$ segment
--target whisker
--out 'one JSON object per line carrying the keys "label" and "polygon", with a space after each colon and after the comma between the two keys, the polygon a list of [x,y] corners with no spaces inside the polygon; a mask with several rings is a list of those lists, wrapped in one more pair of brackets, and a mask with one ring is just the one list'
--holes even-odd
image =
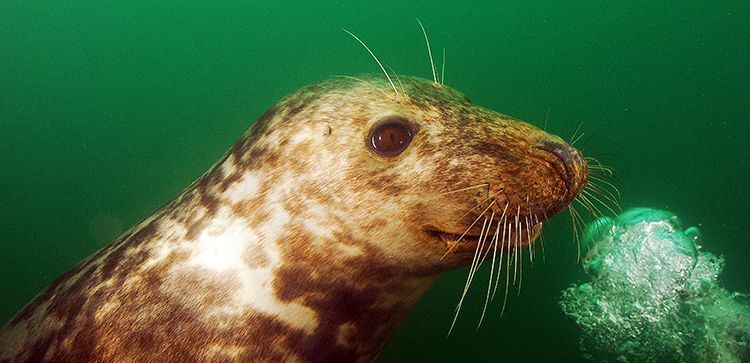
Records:
{"label": "whisker", "polygon": [[[595,194],[594,196],[593,191],[592,191],[585,189],[581,192],[588,197],[592,198],[610,211],[611,212],[613,217],[617,216],[620,212],[615,211],[609,204],[605,203],[599,199]],[[619,207],[616,202],[615,204],[614,202],[615,207]]]}
{"label": "whisker", "polygon": [[430,60],[431,68],[434,81],[437,85],[438,81],[437,73],[433,60],[433,58],[429,41],[426,31],[421,21],[417,18],[416,20],[417,20],[422,30],[426,43]]}
{"label": "whisker", "polygon": [[401,91],[403,95],[406,95],[406,93],[402,82],[399,76],[391,66],[389,65],[388,67],[392,73],[393,73],[397,80],[400,86]]}
{"label": "whisker", "polygon": [[[545,211],[543,209],[542,211],[542,220],[548,220],[548,217]],[[542,243],[542,248],[543,256],[544,258],[544,243]],[[544,239],[542,239],[542,242],[544,242]],[[543,238],[543,233],[542,235]],[[541,231],[543,232],[543,230]]]}
{"label": "whisker", "polygon": [[576,215],[579,222],[578,224],[579,230],[579,239],[584,240],[586,249],[588,249],[588,242],[585,238],[585,233],[584,235],[585,228],[585,224],[582,216],[580,212],[579,213],[577,209],[575,209]]}
{"label": "whisker", "polygon": [[[470,268],[462,295],[455,309],[456,311],[450,328],[447,335],[450,335],[454,327],[460,312],[462,305],[470,284],[471,280],[471,274],[478,259],[480,251],[480,246],[481,245],[477,244]],[[487,218],[485,217],[480,235],[480,240],[487,224]]]}
{"label": "whisker", "polygon": [[490,195],[489,196],[479,201],[475,206],[471,208],[460,217],[459,220],[462,220],[470,214],[476,209],[480,207],[482,204],[488,200],[492,199],[493,197],[494,196]]}
{"label": "whisker", "polygon": [[583,123],[583,121],[579,121],[579,122],[571,138],[571,140],[570,144],[573,145],[575,144],[575,141],[572,140],[576,140],[576,136],[577,136]]}
{"label": "whisker", "polygon": [[[488,280],[488,284],[486,297],[482,312],[477,328],[478,329],[480,328],[486,313],[487,308],[490,296],[490,292],[492,288],[493,275],[497,250],[498,236],[499,238],[500,222],[501,216],[498,221],[497,226],[492,239],[494,244],[493,251],[490,273]],[[507,209],[507,203],[506,206]]]}
{"label": "whisker", "polygon": [[336,75],[332,77],[339,78],[343,78],[355,80],[363,83],[377,90],[382,93],[387,97],[392,99],[395,100],[395,98],[391,95],[384,91],[379,87],[373,84],[372,83],[356,77],[345,75]]}
{"label": "whisker", "polygon": [[[573,210],[577,220],[578,220],[578,243],[580,243],[581,238],[586,236],[584,234],[585,227],[585,223],[583,218],[580,212],[574,207]],[[588,247],[588,244],[585,246]]]}
{"label": "whisker", "polygon": [[[544,229],[542,228],[539,238],[540,243],[541,247],[542,257],[542,264],[546,263],[545,248]],[[536,223],[534,224],[540,224],[535,213],[534,218],[536,219]]]}
{"label": "whisker", "polygon": [[531,234],[530,230],[531,226],[530,227],[528,216],[524,216],[527,228],[527,237],[529,242],[528,246],[530,262],[531,263],[533,264],[533,253],[531,249],[531,247],[533,243],[531,243]]}
{"label": "whisker", "polygon": [[620,210],[621,210],[617,196],[613,192],[598,185],[589,183],[586,188],[591,190],[591,191],[599,194],[609,202]]}
{"label": "whisker", "polygon": [[585,159],[588,166],[590,172],[589,179],[596,179],[606,183],[612,187],[615,187],[606,179],[612,177],[616,175],[616,171],[612,166],[605,165],[595,158],[586,156]]}
{"label": "whisker", "polygon": [[532,215],[531,210],[531,206],[529,201],[530,199],[528,195],[527,196],[526,201],[527,209],[527,213],[528,213],[525,217],[527,228],[528,241],[529,241],[528,247],[530,262],[533,267],[533,254],[531,236],[529,218]]}
{"label": "whisker", "polygon": [[446,84],[444,83],[445,69],[446,51],[445,47],[444,49],[443,47],[443,52],[442,63],[441,72],[440,76],[441,76],[440,84],[442,85]]}
{"label": "whisker", "polygon": [[612,168],[608,166],[602,164],[597,161],[595,162],[590,161],[592,160],[587,160],[587,163],[590,170],[606,172],[609,176],[615,174],[615,170]]}
{"label": "whisker", "polygon": [[520,214],[520,205],[519,205],[515,219],[516,231],[516,240],[514,244],[514,267],[513,282],[515,286],[517,276],[518,262],[518,247],[520,243],[520,220],[519,222]]}
{"label": "whisker", "polygon": [[598,158],[588,155],[584,156],[584,158],[587,162],[597,164],[595,165],[605,166],[606,168],[606,165],[601,162]]}
{"label": "whisker", "polygon": [[599,182],[603,183],[610,188],[615,191],[616,195],[617,193],[617,198],[620,199],[621,195],[619,190],[615,185],[608,181],[604,179],[594,176],[593,177],[590,173],[589,178],[589,184],[591,184],[595,182]]}
{"label": "whisker", "polygon": [[580,246],[580,238],[578,233],[577,222],[575,215],[576,215],[575,208],[571,203],[567,208],[569,212],[571,217],[571,221],[574,234],[574,238],[576,242],[577,252],[577,256],[576,261],[580,263],[580,257],[581,253]]}
{"label": "whisker", "polygon": [[351,32],[346,29],[342,29],[350,35],[355,39],[367,50],[377,63],[385,75],[392,87],[398,98],[400,95],[387,71],[385,69],[382,64],[379,60],[370,49],[361,39]]}
{"label": "whisker", "polygon": [[[523,267],[523,249],[520,245],[522,240],[522,236],[519,236],[518,241],[519,239],[519,243],[517,245],[519,257],[519,282],[517,290],[517,296],[520,296],[521,286],[522,288]],[[527,226],[527,234],[528,232],[528,224]]]}
{"label": "whisker", "polygon": [[[588,194],[584,193],[580,194],[577,199],[586,203],[584,204],[587,205],[592,208],[595,212],[596,213],[592,213],[592,217],[595,218],[599,218],[605,215],[596,205],[592,203],[588,197]],[[615,216],[618,213],[614,213]]]}
{"label": "whisker", "polygon": [[[492,219],[493,217],[488,218],[490,219],[485,218],[486,228],[484,226],[479,238],[477,247],[477,251],[479,251],[479,255],[481,256],[484,249],[484,244],[489,234],[493,220]],[[483,257],[478,257],[469,272],[467,282],[467,290],[469,285],[470,285],[476,273],[483,261]]]}
{"label": "whisker", "polygon": [[441,260],[451,252],[459,243],[468,232],[478,221],[495,202],[495,200],[493,200],[482,213],[479,214],[479,215],[463,233],[455,243],[453,246],[452,245],[441,258]]}
{"label": "whisker", "polygon": [[504,294],[503,303],[500,315],[502,317],[504,313],[506,306],[507,300],[510,281],[510,268],[511,250],[510,246],[511,240],[511,235],[509,231],[507,241],[506,248],[508,252],[506,255],[506,267],[505,274],[506,272],[505,290]]}
{"label": "whisker", "polygon": [[570,145],[575,145],[585,134],[586,133],[582,132],[575,139],[571,140]]}
{"label": "whisker", "polygon": [[[489,221],[489,224],[487,228],[487,234],[485,234],[484,238],[485,239],[480,241],[481,245],[483,246],[486,241],[486,240],[489,236],[489,232],[491,229],[490,227],[494,219],[495,213],[495,211],[492,211]],[[479,263],[479,265],[483,264],[489,254],[490,251],[489,246],[488,248],[484,253]],[[490,239],[490,244],[492,243]]]}
{"label": "whisker", "polygon": [[614,170],[608,167],[600,166],[592,164],[587,164],[589,171],[589,180],[592,177],[596,177],[600,179],[608,178],[612,178],[615,174]]}
{"label": "whisker", "polygon": [[[581,194],[573,201],[578,203],[583,207],[584,207],[589,214],[594,219],[598,218],[602,215],[600,211],[593,206],[590,201],[590,200],[587,199],[585,195]],[[583,222],[582,225],[584,224]]]}
{"label": "whisker", "polygon": [[505,249],[503,245],[506,236],[507,218],[506,211],[508,207],[508,203],[507,202],[505,208],[503,211],[503,217],[501,217],[503,220],[502,225],[503,223],[503,229],[502,236],[500,240],[500,257],[498,263],[498,273],[496,276],[495,286],[492,293],[492,300],[494,300],[495,294],[497,289],[499,285],[500,273],[502,270],[502,262],[503,256]]}
{"label": "whisker", "polygon": [[585,238],[585,233],[584,235],[585,227],[585,223],[581,213],[576,209],[576,213],[578,221],[579,221],[578,225],[579,229],[579,241],[583,241],[585,245],[583,245],[586,249],[587,251],[589,247],[588,242]]}

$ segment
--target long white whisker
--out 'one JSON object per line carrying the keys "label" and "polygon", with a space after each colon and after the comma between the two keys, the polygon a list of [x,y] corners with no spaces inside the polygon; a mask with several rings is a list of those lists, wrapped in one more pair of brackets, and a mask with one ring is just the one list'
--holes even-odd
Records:
{"label": "long white whisker", "polygon": [[506,247],[508,251],[506,255],[506,268],[505,272],[506,274],[505,289],[503,303],[500,315],[502,317],[504,313],[506,306],[507,300],[510,281],[510,267],[511,253],[512,251],[510,246],[511,240],[511,231],[509,231],[507,238],[507,242]]}
{"label": "long white whisker", "polygon": [[531,226],[529,222],[529,216],[524,216],[527,228],[527,237],[529,242],[528,245],[529,255],[530,261],[533,265],[533,252],[531,248],[531,247],[533,243],[531,243],[531,232],[530,230]]}
{"label": "long white whisker", "polygon": [[[507,202],[506,205],[501,216],[499,217],[495,233],[493,236],[493,240],[494,244],[492,262],[490,274],[488,281],[487,295],[486,296],[484,305],[479,323],[477,329],[480,327],[483,321],[490,298],[490,292],[492,289],[493,275],[497,250],[498,246],[498,242],[500,226],[501,222],[505,216],[505,213],[508,207]],[[500,272],[498,268],[498,277]],[[502,260],[502,253],[501,255],[501,262]],[[494,289],[493,291],[493,297],[494,295]],[[495,290],[497,287],[495,285]],[[502,252],[502,245],[501,250]]]}
{"label": "long white whisker", "polygon": [[478,221],[486,212],[486,211],[490,209],[495,202],[495,200],[493,200],[479,215],[474,221],[463,233],[455,243],[453,246],[452,245],[441,258],[442,259],[450,253],[459,243],[465,236],[469,231]]}
{"label": "long white whisker", "polygon": [[496,276],[495,286],[492,293],[492,300],[494,300],[495,294],[497,289],[499,285],[500,273],[502,270],[502,261],[504,252],[506,248],[502,245],[505,241],[506,234],[507,220],[507,216],[505,213],[508,207],[508,203],[507,202],[504,210],[502,219],[503,229],[502,236],[500,240],[500,257],[498,261],[498,272]]}
{"label": "long white whisker", "polygon": [[[545,250],[544,230],[542,228],[542,230],[539,237],[541,247],[542,257],[542,264],[546,263]],[[539,224],[538,216],[534,213],[535,225]]]}
{"label": "long white whisker", "polygon": [[[459,219],[459,221],[464,219],[467,216],[473,211],[479,207],[485,202],[488,200],[492,199],[493,197],[494,196],[490,195],[476,203],[476,205],[464,213]],[[492,205],[492,202],[489,204]]]}
{"label": "long white whisker", "polygon": [[[454,327],[460,312],[463,303],[466,295],[468,291],[479,257],[482,244],[478,243],[474,254],[465,286],[460,299],[457,305],[455,315],[448,333],[450,335]],[[481,241],[487,227],[488,218],[485,217],[479,239]],[[490,223],[491,226],[491,220]]]}
{"label": "long white whisker", "polygon": [[441,76],[440,84],[442,85],[446,84],[444,83],[445,73],[445,66],[446,54],[446,50],[447,49],[443,48],[443,52],[442,63],[441,72],[440,76]]}
{"label": "long white whisker", "polygon": [[533,266],[533,252],[532,248],[533,244],[531,238],[531,229],[530,231],[531,226],[529,222],[529,217],[532,215],[531,210],[531,206],[529,202],[530,199],[528,195],[527,196],[526,200],[527,204],[527,215],[523,218],[525,218],[527,228],[528,246],[530,262]]}
{"label": "long white whisker", "polygon": [[486,313],[486,310],[489,302],[490,294],[492,288],[493,276],[495,265],[497,249],[498,237],[499,239],[500,221],[497,224],[496,230],[493,236],[493,250],[491,266],[490,274],[488,280],[488,284],[486,297],[482,312],[477,328],[478,329],[480,328]]}
{"label": "long white whisker", "polygon": [[341,28],[350,35],[356,40],[367,50],[377,63],[385,75],[392,87],[397,96],[401,96],[396,88],[394,83],[386,70],[382,64],[379,60],[365,43],[361,39],[351,32],[346,29]]}
{"label": "long white whisker", "polygon": [[521,248],[519,252],[521,255],[519,259],[520,259],[519,276],[519,283],[517,291],[517,296],[520,296],[521,288],[522,288],[523,272],[523,249]]}
{"label": "long white whisker", "polygon": [[428,37],[425,29],[421,21],[417,18],[416,20],[417,20],[422,30],[426,43],[430,60],[431,67],[433,78],[435,83],[438,83],[437,71],[436,70],[434,63],[430,45]]}
{"label": "long white whisker", "polygon": [[574,206],[571,204],[567,207],[570,214],[573,228],[574,236],[575,241],[576,239],[577,255],[576,261],[580,263],[581,256],[580,239],[579,228],[583,228],[578,226],[579,221],[580,217],[577,212]]}
{"label": "long white whisker", "polygon": [[513,282],[515,286],[517,276],[518,260],[518,248],[521,242],[520,237],[521,239],[520,223],[519,219],[520,217],[520,205],[515,218],[516,232],[516,241],[514,244],[514,267]]}
{"label": "long white whisker", "polygon": [[[493,211],[489,219],[489,223],[487,226],[487,230],[483,238],[480,236],[479,242],[480,250],[484,252],[484,245],[486,241],[489,236],[490,228],[492,224],[494,218],[495,212]],[[473,271],[470,271],[470,280],[473,280],[476,272],[483,263],[489,253],[489,247],[482,256]]]}

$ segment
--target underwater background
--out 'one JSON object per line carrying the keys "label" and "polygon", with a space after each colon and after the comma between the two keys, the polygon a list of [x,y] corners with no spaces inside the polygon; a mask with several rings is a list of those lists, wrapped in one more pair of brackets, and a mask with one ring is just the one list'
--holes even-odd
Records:
{"label": "underwater background", "polygon": [[[421,1],[335,2],[228,1],[224,2],[146,1],[60,1],[4,0],[0,6],[0,325],[58,276],[172,198],[210,167],[270,105],[297,88],[332,76],[379,72],[375,61],[342,28],[353,31],[395,72],[430,78],[430,62],[416,16],[425,24],[438,65],[446,48],[445,83],[467,94],[475,103],[527,121],[570,140],[580,122],[584,136],[575,145],[615,169],[623,209],[639,206],[666,209],[678,214],[686,226],[699,226],[705,250],[727,259],[720,283],[729,290],[750,293],[750,255],[747,208],[750,204],[750,1],[498,1],[452,2]],[[467,274],[466,268],[445,274],[427,294],[380,355],[379,361],[580,361],[577,326],[564,315],[558,304],[562,289],[586,279],[579,264],[569,216],[565,212],[546,225],[544,260],[524,261],[523,288],[510,294],[504,316],[499,316],[502,300],[494,299],[480,329],[476,329],[483,306],[488,268],[479,273],[451,336],[446,336]]]}

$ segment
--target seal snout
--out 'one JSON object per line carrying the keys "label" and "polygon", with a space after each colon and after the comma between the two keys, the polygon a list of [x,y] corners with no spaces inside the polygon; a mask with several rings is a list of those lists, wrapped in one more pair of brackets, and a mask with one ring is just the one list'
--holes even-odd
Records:
{"label": "seal snout", "polygon": [[544,141],[538,148],[554,155],[561,162],[555,164],[568,192],[568,196],[570,200],[576,197],[581,191],[588,181],[588,167],[580,152],[576,149],[565,143],[550,141]]}

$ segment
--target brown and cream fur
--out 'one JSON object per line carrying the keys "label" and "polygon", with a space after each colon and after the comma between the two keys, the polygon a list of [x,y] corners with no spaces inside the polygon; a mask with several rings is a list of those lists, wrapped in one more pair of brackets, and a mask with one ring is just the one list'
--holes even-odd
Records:
{"label": "brown and cream fur", "polygon": [[[139,361],[167,359],[173,361],[215,360],[372,361],[396,328],[441,272],[470,263],[479,227],[469,228],[471,222],[488,210],[534,211],[540,221],[565,207],[579,192],[586,180],[585,163],[567,172],[556,156],[538,147],[551,143],[564,144],[561,140],[525,123],[475,105],[457,91],[430,81],[402,76],[398,95],[382,77],[366,76],[361,79],[337,78],[299,90],[268,110],[213,168],[162,209],[70,270],[28,304],[0,331],[0,361],[78,360]],[[408,120],[419,128],[406,151],[393,158],[379,157],[366,147],[366,137],[372,125],[383,118],[397,116]],[[460,234],[469,229],[467,240],[459,242],[432,233]],[[491,196],[495,206],[475,208]],[[560,177],[563,172],[573,173],[572,185]]]}

